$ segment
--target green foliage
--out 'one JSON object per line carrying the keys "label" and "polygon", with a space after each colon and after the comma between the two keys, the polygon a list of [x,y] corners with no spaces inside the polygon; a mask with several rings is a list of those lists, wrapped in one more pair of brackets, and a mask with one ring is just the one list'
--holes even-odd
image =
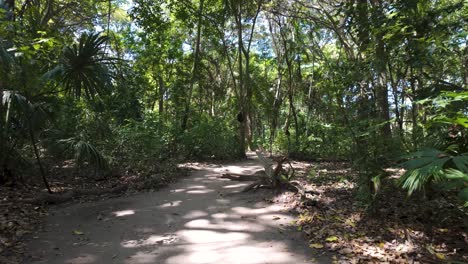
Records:
{"label": "green foliage", "polygon": [[111,158],[111,164],[115,166],[129,166],[142,169],[146,166],[152,166],[159,162],[164,161],[172,157],[171,142],[172,144],[170,129],[167,125],[160,121],[158,116],[148,113],[142,121],[132,120],[127,120],[127,123],[113,129],[114,139],[108,143],[106,147],[109,151]]}
{"label": "green foliage", "polygon": [[429,185],[437,182],[442,189],[452,189],[460,191],[459,195],[463,200],[465,192],[466,194],[465,186],[468,182],[468,154],[463,154],[455,156],[452,156],[436,149],[428,149],[412,153],[406,157],[410,159],[401,165],[407,170],[405,173],[399,180],[400,185],[407,190],[409,195],[418,190],[423,190]]}
{"label": "green foliage", "polygon": [[77,98],[81,98],[83,91],[87,98],[91,98],[98,94],[106,94],[110,85],[110,70],[108,65],[112,63],[112,59],[108,58],[102,51],[103,45],[109,38],[98,34],[91,34],[83,33],[79,38],[77,43],[64,48],[60,64],[44,75],[44,79],[51,79],[56,78],[64,85],[65,89]]}
{"label": "green foliage", "polygon": [[58,141],[59,144],[63,145],[65,153],[73,157],[78,166],[83,166],[87,162],[96,169],[102,170],[108,168],[108,162],[98,149],[94,146],[88,142],[78,137],[74,137],[70,138],[64,139]]}
{"label": "green foliage", "polygon": [[237,149],[236,130],[222,119],[216,118],[202,117],[195,121],[193,126],[186,131],[180,138],[181,148],[182,152],[187,158],[218,159],[223,159],[234,158],[238,156]]}

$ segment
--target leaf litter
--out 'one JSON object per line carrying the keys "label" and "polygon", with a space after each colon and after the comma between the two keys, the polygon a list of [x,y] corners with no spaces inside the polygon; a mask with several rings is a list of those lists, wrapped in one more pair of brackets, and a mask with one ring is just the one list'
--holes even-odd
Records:
{"label": "leaf litter", "polygon": [[[421,196],[415,195],[408,198],[404,192],[395,185],[395,179],[399,175],[394,175],[384,182],[382,188],[367,207],[359,201],[357,194],[357,174],[351,168],[350,164],[343,162],[321,162],[312,164],[304,162],[293,162],[297,176],[296,180],[306,191],[306,199],[301,199],[300,195],[288,192],[276,197],[275,202],[289,203],[289,207],[299,215],[293,224],[310,239],[309,247],[317,251],[317,254],[333,254],[334,263],[432,263],[451,262],[468,263],[468,224],[466,211],[461,210],[455,206],[456,202],[450,197],[441,197],[434,200],[428,200]],[[397,174],[399,170],[393,170],[392,174]]]}

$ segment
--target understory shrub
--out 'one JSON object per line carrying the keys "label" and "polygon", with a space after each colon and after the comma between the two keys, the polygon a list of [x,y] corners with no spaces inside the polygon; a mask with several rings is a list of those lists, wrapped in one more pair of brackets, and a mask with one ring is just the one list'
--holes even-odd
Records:
{"label": "understory shrub", "polygon": [[216,159],[227,159],[237,157],[237,142],[236,138],[237,134],[237,129],[219,118],[203,117],[195,121],[193,126],[180,136],[181,150],[187,158]]}

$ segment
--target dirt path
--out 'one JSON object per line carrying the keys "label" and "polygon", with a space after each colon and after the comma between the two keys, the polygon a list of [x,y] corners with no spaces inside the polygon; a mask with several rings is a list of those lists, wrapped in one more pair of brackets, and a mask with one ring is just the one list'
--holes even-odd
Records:
{"label": "dirt path", "polygon": [[34,257],[25,263],[46,263],[101,264],[114,263],[137,264],[144,263],[179,264],[206,263],[236,264],[251,263],[312,263],[312,251],[303,240],[298,232],[288,227],[293,219],[280,204],[271,204],[262,199],[270,192],[238,193],[247,183],[240,183],[218,178],[223,172],[252,173],[262,168],[256,160],[250,160],[230,165],[215,165],[207,166],[175,184],[158,192],[149,193],[103,201],[77,204],[52,210],[46,222],[46,230],[35,235],[29,246],[29,253]]}

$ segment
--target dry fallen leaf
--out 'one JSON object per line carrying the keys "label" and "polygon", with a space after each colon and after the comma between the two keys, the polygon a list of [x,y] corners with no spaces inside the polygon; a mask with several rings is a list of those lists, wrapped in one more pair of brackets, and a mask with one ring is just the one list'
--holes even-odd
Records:
{"label": "dry fallen leaf", "polygon": [[336,236],[329,236],[331,237],[327,237],[326,240],[328,242],[334,242],[338,240],[338,237]]}
{"label": "dry fallen leaf", "polygon": [[346,255],[352,253],[353,251],[352,249],[348,248],[344,248],[338,251],[340,252],[338,253]]}

